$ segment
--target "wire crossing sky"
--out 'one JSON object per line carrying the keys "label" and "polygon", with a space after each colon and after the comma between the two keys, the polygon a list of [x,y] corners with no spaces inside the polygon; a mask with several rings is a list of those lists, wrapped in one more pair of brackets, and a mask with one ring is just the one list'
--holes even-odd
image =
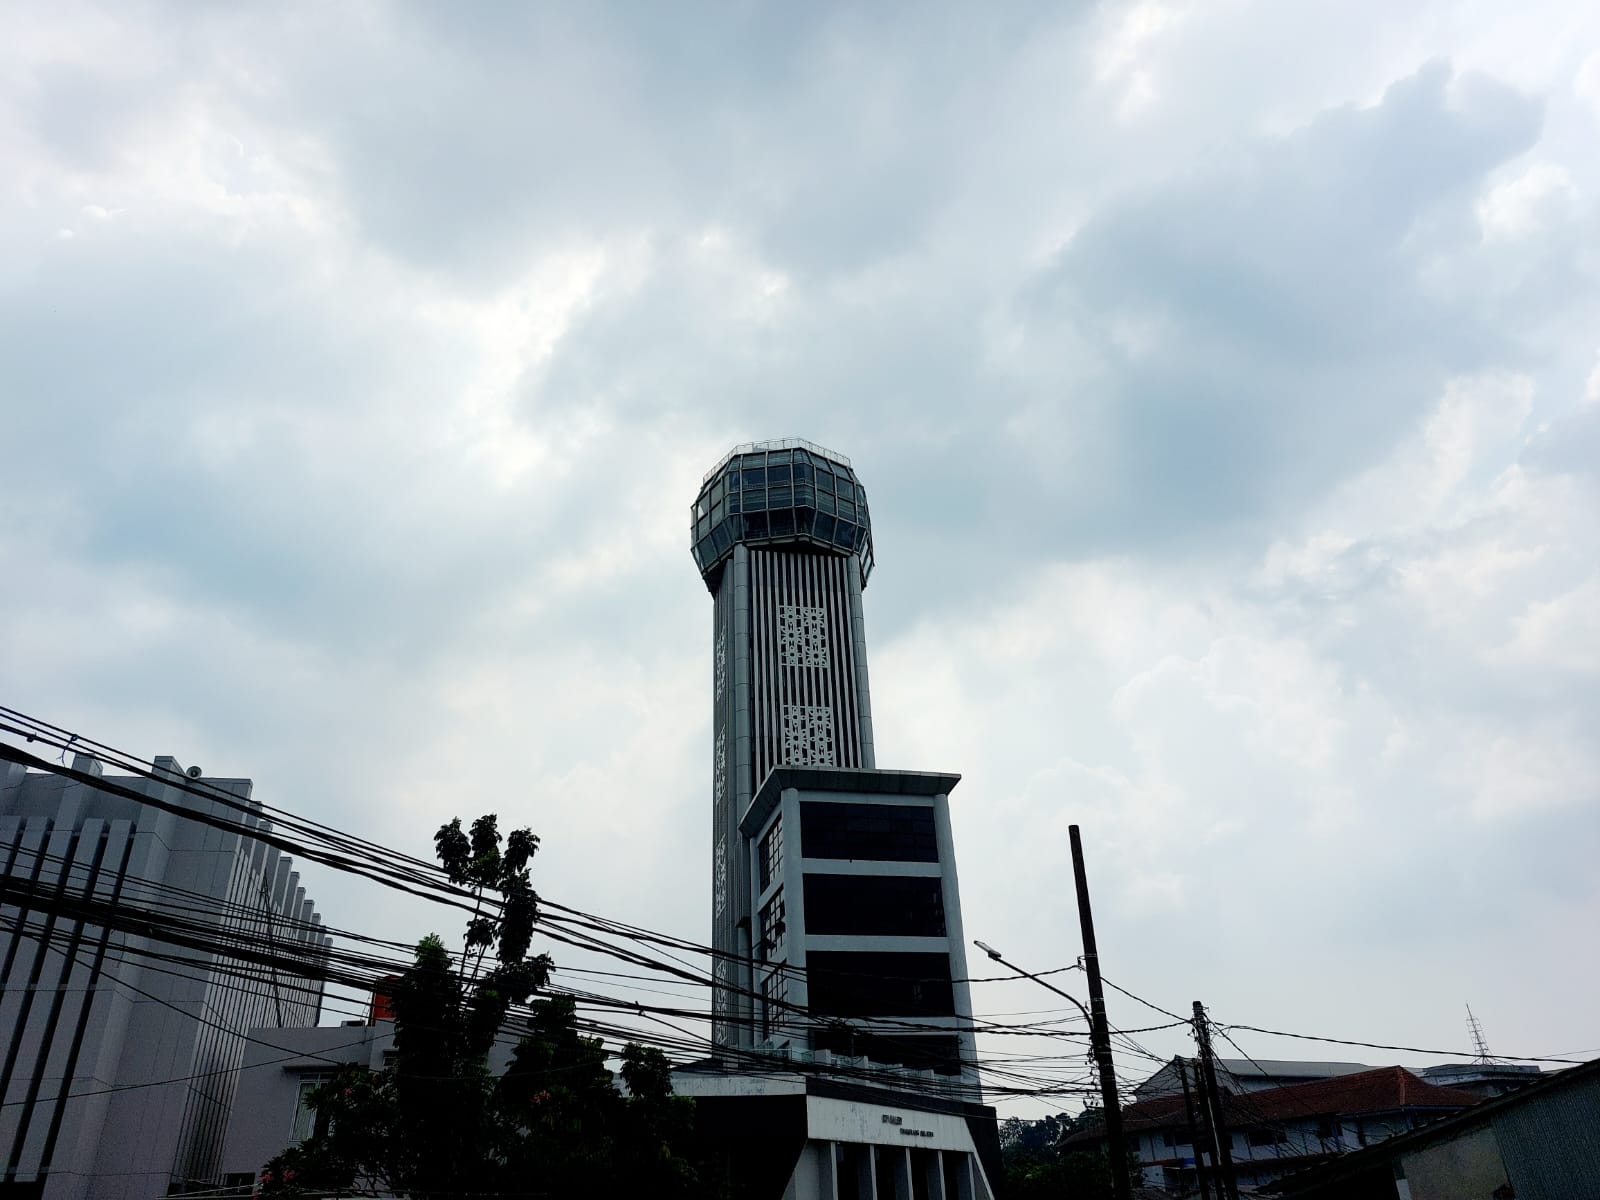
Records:
{"label": "wire crossing sky", "polygon": [[[865,605],[878,764],[964,775],[951,803],[966,928],[1032,971],[1077,957],[1066,827],[1082,826],[1105,972],[1176,1013],[1202,999],[1223,1027],[1354,1033],[1373,1063],[1425,1061],[1385,1047],[1465,1045],[1465,1002],[1497,1050],[1593,1046],[1598,965],[1574,952],[1600,921],[1600,315],[1600,18],[1592,4],[1474,2],[832,6],[277,5],[260,9],[64,2],[0,14],[0,703],[218,775],[252,777],[258,799],[334,829],[426,864],[440,823],[489,811],[542,836],[535,886],[571,906],[700,945],[709,937],[709,624],[684,521],[704,471],[737,442],[800,436],[848,453],[873,500],[875,566]],[[422,899],[317,866],[306,881],[332,925],[403,945],[454,920]],[[985,1009],[1024,1012],[1049,1002],[1027,981],[985,984]],[[1254,1057],[1302,1057],[1312,1044],[1250,1031]],[[1186,1047],[1182,1028],[1138,1036],[1157,1057]],[[1136,1001],[1112,997],[1113,1024],[1148,1024]],[[570,949],[573,969],[617,967]]]}

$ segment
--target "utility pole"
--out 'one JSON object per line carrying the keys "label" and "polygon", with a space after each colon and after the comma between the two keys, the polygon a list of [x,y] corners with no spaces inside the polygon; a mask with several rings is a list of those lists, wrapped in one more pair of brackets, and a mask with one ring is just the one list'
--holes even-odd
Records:
{"label": "utility pole", "polygon": [[1201,1082],[1215,1149],[1214,1161],[1217,1177],[1217,1193],[1220,1200],[1240,1200],[1231,1150],[1231,1133],[1227,1124],[1221,1093],[1217,1083],[1208,1023],[1203,1004],[1198,1000],[1193,1003],[1195,1036],[1200,1050],[1202,1078]]}
{"label": "utility pole", "polygon": [[1109,1162],[1115,1200],[1133,1200],[1119,1102],[1091,908],[1079,828],[1076,824],[1069,826],[1069,833],[1083,946],[1083,959],[1090,997],[1091,1039],[1098,1065],[1103,1103]]}
{"label": "utility pole", "polygon": [[1188,1077],[1187,1065],[1180,1055],[1176,1060],[1184,1101],[1187,1125],[1195,1160],[1196,1171],[1201,1200],[1212,1200],[1207,1173],[1202,1154],[1202,1143]]}

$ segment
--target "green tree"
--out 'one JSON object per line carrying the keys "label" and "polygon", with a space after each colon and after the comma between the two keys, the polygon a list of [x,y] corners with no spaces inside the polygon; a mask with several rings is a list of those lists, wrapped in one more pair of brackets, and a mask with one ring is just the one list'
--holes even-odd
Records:
{"label": "green tree", "polygon": [[638,1193],[666,1197],[702,1195],[692,1155],[692,1101],[672,1096],[669,1064],[661,1052],[631,1043],[624,1049],[620,1072],[628,1094],[616,1089],[601,1040],[580,1036],[574,1002],[562,997],[535,1000],[506,1074],[497,1078],[488,1070],[489,1053],[512,1011],[545,986],[553,965],[547,956],[529,956],[539,908],[528,870],[539,840],[524,828],[501,838],[494,815],[486,815],[464,832],[457,818],[435,835],[436,854],[452,881],[470,890],[475,902],[457,958],[435,934],[419,942],[414,962],[394,987],[395,1042],[392,1064],[380,1071],[344,1067],[312,1095],[317,1127],[312,1136],[267,1164],[262,1174],[263,1193],[287,1195],[355,1189],[416,1197],[464,1197],[506,1194],[566,1196]]}
{"label": "green tree", "polygon": [[[1010,1200],[1111,1200],[1113,1193],[1108,1158],[1102,1149],[1069,1149],[1064,1143],[1072,1134],[1100,1127],[1099,1109],[1087,1108],[1076,1118],[1063,1113],[1033,1121],[1010,1118],[1001,1123],[1000,1136],[1005,1193]],[[1135,1165],[1134,1181],[1138,1180],[1136,1157],[1130,1154],[1130,1163]]]}

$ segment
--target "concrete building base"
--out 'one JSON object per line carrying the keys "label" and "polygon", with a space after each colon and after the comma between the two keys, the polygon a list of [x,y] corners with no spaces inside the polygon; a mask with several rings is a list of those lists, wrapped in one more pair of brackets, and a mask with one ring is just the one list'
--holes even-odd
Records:
{"label": "concrete building base", "polygon": [[718,1162],[734,1194],[759,1200],[995,1200],[994,1183],[1001,1171],[995,1109],[981,1104],[802,1073],[747,1073],[706,1064],[674,1071],[674,1091],[695,1098],[697,1131]]}

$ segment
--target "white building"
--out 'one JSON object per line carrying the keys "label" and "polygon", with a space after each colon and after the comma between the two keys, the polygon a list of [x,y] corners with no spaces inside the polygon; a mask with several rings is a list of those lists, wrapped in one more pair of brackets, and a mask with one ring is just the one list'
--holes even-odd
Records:
{"label": "white building", "polygon": [[170,756],[155,760],[158,778],[104,777],[99,762],[79,754],[73,779],[8,765],[0,775],[0,1040],[0,1146],[5,1195],[53,1200],[158,1196],[215,1184],[249,1029],[316,1024],[322,986],[304,976],[228,957],[225,944],[233,934],[311,961],[329,942],[288,858],[244,833],[205,825],[145,802],[151,800],[264,831],[270,828],[250,801],[250,780],[190,777]]}
{"label": "white building", "polygon": [[[1218,1085],[1223,1091],[1237,1093],[1266,1090],[1374,1070],[1371,1065],[1358,1063],[1268,1059],[1216,1058],[1214,1062]],[[1137,1101],[1181,1093],[1179,1063],[1183,1063],[1191,1087],[1195,1087],[1199,1066],[1196,1058],[1174,1058],[1134,1088],[1133,1093]]]}

